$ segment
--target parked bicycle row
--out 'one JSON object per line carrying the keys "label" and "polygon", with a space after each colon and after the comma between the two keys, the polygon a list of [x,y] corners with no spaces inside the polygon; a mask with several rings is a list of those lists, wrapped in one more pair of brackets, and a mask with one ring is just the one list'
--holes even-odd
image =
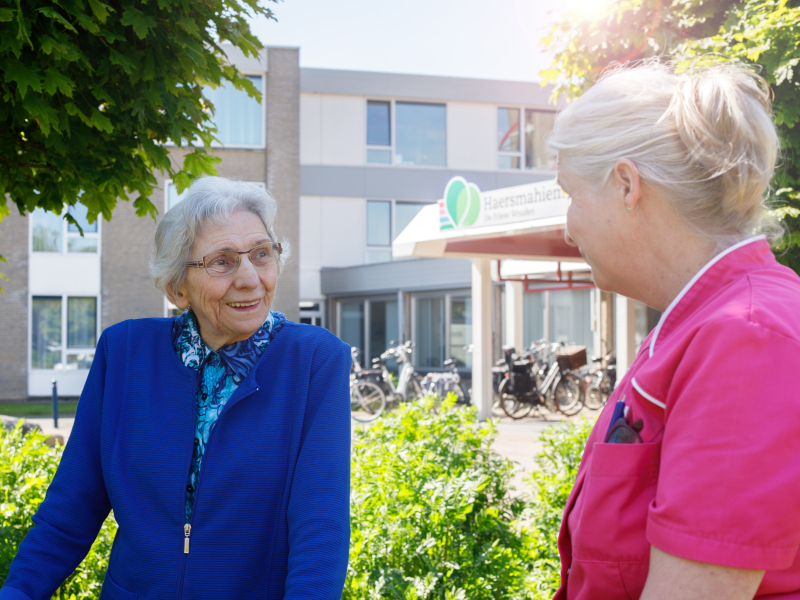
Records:
{"label": "parked bicycle row", "polygon": [[587,370],[586,346],[551,343],[541,340],[532,343],[527,349],[517,353],[514,348],[504,348],[504,355],[493,370],[493,384],[495,395],[492,414],[519,419],[525,417],[533,411],[540,412],[542,408],[572,417],[585,407],[595,411],[603,406],[613,390],[615,383],[615,360],[612,353],[601,361],[593,356],[593,363],[600,363],[601,367],[591,371]]}
{"label": "parked bicycle row", "polygon": [[[572,416],[584,408],[595,410],[604,405],[614,388],[616,376],[613,353],[600,360],[593,357],[593,363],[605,366],[588,371],[585,346],[554,344],[540,340],[518,353],[512,348],[504,348],[503,358],[497,364],[492,373],[494,394],[493,415],[518,419],[542,408]],[[360,422],[369,422],[379,417],[388,408],[429,395],[444,398],[451,392],[455,394],[459,403],[469,403],[470,393],[462,385],[456,361],[452,359],[444,360],[445,372],[432,372],[422,377],[417,374],[411,361],[414,344],[408,341],[398,345],[393,344],[378,357],[373,359],[371,368],[361,368],[358,348],[351,348],[352,361],[351,374],[351,414],[353,419]],[[387,361],[397,360],[398,371],[396,377],[388,370]],[[472,352],[472,346],[465,346],[465,351]]]}
{"label": "parked bicycle row", "polygon": [[[401,402],[410,402],[427,395],[435,395],[441,399],[451,392],[456,394],[459,402],[468,403],[468,395],[462,386],[456,363],[452,358],[443,362],[448,371],[441,373],[430,373],[420,379],[411,362],[410,358],[414,345],[411,341],[398,345],[393,345],[372,362],[372,368],[366,369],[361,367],[358,348],[351,347],[352,362],[351,373],[351,414],[353,419],[360,422],[367,422],[376,419],[389,406],[395,406]],[[398,373],[395,380],[385,363],[393,358],[397,361]]]}

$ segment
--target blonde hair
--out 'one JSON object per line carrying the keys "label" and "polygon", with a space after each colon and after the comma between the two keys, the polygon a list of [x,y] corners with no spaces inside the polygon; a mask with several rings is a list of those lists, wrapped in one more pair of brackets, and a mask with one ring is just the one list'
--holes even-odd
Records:
{"label": "blonde hair", "polygon": [[769,89],[763,78],[744,66],[728,63],[692,69],[677,75],[671,65],[649,60],[606,71],[589,90],[559,114],[548,142],[549,149],[558,155],[559,166],[591,183],[604,185],[618,159],[627,158],[635,164],[643,181],[659,189],[680,215],[700,233],[716,240],[721,247],[726,247],[750,235],[758,229],[776,229],[766,214],[766,199],[779,151],[779,139],[772,115]]}

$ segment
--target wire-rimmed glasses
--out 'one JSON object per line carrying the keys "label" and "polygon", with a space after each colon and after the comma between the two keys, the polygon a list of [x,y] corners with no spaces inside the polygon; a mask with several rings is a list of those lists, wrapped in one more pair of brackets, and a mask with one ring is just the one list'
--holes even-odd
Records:
{"label": "wire-rimmed glasses", "polygon": [[188,262],[186,266],[205,269],[208,274],[213,277],[220,277],[230,275],[236,272],[240,266],[242,254],[248,254],[252,265],[257,269],[265,269],[275,265],[282,252],[282,247],[280,243],[269,242],[257,246],[245,251],[220,251],[204,256],[201,261]]}

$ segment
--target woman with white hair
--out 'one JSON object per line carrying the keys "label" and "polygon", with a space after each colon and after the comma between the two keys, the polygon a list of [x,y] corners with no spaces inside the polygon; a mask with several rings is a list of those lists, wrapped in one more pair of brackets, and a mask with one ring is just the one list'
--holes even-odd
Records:
{"label": "woman with white hair", "polygon": [[800,277],[778,264],[762,231],[775,230],[765,218],[765,202],[780,146],[764,80],[741,66],[721,65],[676,74],[668,65],[650,62],[610,71],[558,116],[549,144],[558,157],[558,181],[572,199],[567,218],[566,241],[580,248],[599,288],[636,299],[663,312],[660,322],[644,342],[590,435],[558,537],[563,570],[557,599],[702,599],[800,598],[800,405],[796,371],[800,366]]}
{"label": "woman with white hair", "polygon": [[122,600],[171,598],[202,599],[340,599],[348,562],[350,414],[349,409],[350,348],[324,329],[288,322],[284,315],[270,310],[285,254],[273,231],[277,203],[264,188],[215,177],[196,179],[183,201],[164,215],[157,228],[155,256],[151,269],[155,285],[186,313],[175,318],[130,320],[108,328],[99,341],[95,359],[81,397],[71,437],[45,499],[34,518],[35,525],[20,546],[0,596],[2,600],[47,600],[87,553],[110,509],[119,525],[100,599]]}

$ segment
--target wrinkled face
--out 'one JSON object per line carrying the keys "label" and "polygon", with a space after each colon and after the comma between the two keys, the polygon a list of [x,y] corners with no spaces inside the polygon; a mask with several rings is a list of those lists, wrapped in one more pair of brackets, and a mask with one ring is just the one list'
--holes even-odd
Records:
{"label": "wrinkled face", "polygon": [[617,291],[620,282],[623,278],[623,270],[629,267],[626,259],[634,244],[626,236],[630,236],[629,215],[625,209],[623,195],[613,180],[602,186],[593,186],[566,170],[559,168],[558,181],[562,188],[572,199],[568,210],[565,238],[570,245],[577,246],[587,263],[591,267],[593,280],[600,289],[607,291]]}
{"label": "wrinkled face", "polygon": [[[239,269],[231,275],[213,278],[203,269],[188,267],[184,284],[172,297],[177,307],[184,309],[190,304],[197,317],[201,335],[206,344],[213,349],[246,339],[258,330],[266,319],[274,296],[277,279],[277,264],[264,269],[255,269],[247,254],[241,254]],[[265,228],[259,217],[248,211],[238,211],[233,213],[227,221],[221,223],[209,222],[202,227],[195,239],[191,250],[190,261],[197,261],[209,254],[219,251],[244,251],[271,241]]]}

